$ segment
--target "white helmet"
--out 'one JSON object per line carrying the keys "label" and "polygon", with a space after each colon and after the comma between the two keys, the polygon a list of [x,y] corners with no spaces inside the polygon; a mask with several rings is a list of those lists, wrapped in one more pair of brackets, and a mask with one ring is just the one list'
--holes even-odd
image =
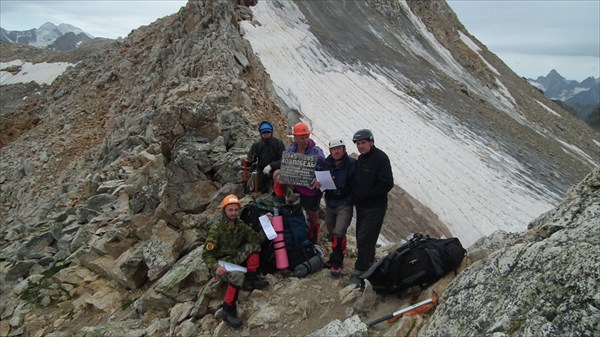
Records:
{"label": "white helmet", "polygon": [[345,144],[342,138],[340,137],[334,137],[330,139],[329,143],[329,147],[330,149],[336,147],[341,146],[345,146]]}

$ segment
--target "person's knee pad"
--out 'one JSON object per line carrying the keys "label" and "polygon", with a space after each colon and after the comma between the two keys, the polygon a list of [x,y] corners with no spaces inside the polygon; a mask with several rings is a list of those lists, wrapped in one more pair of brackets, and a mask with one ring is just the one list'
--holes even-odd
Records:
{"label": "person's knee pad", "polygon": [[277,197],[281,198],[285,198],[286,194],[285,187],[285,185],[275,182],[273,186],[273,192]]}
{"label": "person's knee pad", "polygon": [[345,251],[347,243],[347,239],[346,235],[341,236],[335,235],[333,237],[332,246],[332,250],[336,250],[337,249],[343,251],[341,252]]}

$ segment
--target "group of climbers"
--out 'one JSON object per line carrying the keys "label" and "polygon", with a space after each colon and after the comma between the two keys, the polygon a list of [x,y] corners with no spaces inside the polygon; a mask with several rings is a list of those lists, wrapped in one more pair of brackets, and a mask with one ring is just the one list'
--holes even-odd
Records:
{"label": "group of climbers", "polygon": [[[326,158],[323,151],[311,137],[308,125],[300,122],[293,126],[293,141],[286,149],[281,140],[273,136],[273,125],[265,121],[259,125],[260,139],[252,145],[247,157],[248,162],[257,166],[258,184],[260,193],[269,193],[272,186],[272,196],[277,200],[285,201],[287,188],[300,195],[300,205],[306,214],[309,237],[314,244],[319,241],[320,223],[318,213],[322,196],[325,195],[325,222],[331,247],[331,253],[326,264],[334,277],[341,275],[347,241],[346,234],[356,208],[356,228],[357,256],[350,282],[354,282],[374,261],[376,244],[387,208],[387,194],[393,186],[393,178],[389,159],[386,154],[375,146],[372,132],[367,129],[357,130],[352,139],[360,154],[356,160],[348,155],[343,137],[332,137],[329,142],[329,154]],[[266,238],[264,234],[255,231],[239,219],[241,204],[235,195],[228,195],[221,204],[222,220],[212,225],[207,235],[203,256],[212,275],[228,283],[223,305],[222,318],[229,325],[236,328],[243,324],[237,314],[236,303],[240,288],[247,290],[260,289],[268,286],[268,282],[258,275],[260,246]],[[321,184],[315,177],[309,186],[285,186],[279,180],[283,152],[306,154],[316,157],[316,171],[329,171],[336,188],[321,191]],[[247,267],[246,273],[226,270],[218,261],[224,261]],[[273,214],[267,213],[268,218],[272,218]]]}

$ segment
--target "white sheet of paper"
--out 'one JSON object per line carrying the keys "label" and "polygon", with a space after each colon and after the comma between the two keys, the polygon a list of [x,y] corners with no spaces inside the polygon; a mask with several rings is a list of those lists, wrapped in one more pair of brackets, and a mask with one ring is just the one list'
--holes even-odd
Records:
{"label": "white sheet of paper", "polygon": [[228,272],[241,272],[245,273],[247,272],[247,268],[231,263],[225,261],[219,260],[218,263],[221,267],[225,268]]}
{"label": "white sheet of paper", "polygon": [[261,224],[261,225],[266,236],[269,240],[274,240],[277,236],[277,234],[274,229],[267,215],[263,215],[258,218]]}
{"label": "white sheet of paper", "polygon": [[331,190],[335,190],[337,189],[334,182],[332,177],[329,171],[315,171],[315,175],[317,182],[318,180],[321,185],[320,191]]}

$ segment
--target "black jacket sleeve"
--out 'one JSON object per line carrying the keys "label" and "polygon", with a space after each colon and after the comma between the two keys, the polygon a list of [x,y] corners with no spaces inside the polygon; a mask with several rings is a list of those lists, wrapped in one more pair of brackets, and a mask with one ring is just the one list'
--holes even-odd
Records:
{"label": "black jacket sleeve", "polygon": [[257,156],[258,154],[258,148],[259,144],[260,143],[257,142],[253,143],[247,155],[247,162],[252,164],[256,162],[258,158]]}
{"label": "black jacket sleeve", "polygon": [[281,160],[283,152],[286,150],[285,146],[281,140],[277,139],[277,140],[274,145],[275,149],[275,151],[277,154],[277,159],[269,163],[273,171],[281,168]]}
{"label": "black jacket sleeve", "polygon": [[378,164],[379,169],[376,174],[375,184],[372,186],[371,190],[368,194],[374,197],[378,197],[385,196],[392,189],[394,184],[392,171],[390,161],[388,157],[384,152],[380,152],[379,165]]}

